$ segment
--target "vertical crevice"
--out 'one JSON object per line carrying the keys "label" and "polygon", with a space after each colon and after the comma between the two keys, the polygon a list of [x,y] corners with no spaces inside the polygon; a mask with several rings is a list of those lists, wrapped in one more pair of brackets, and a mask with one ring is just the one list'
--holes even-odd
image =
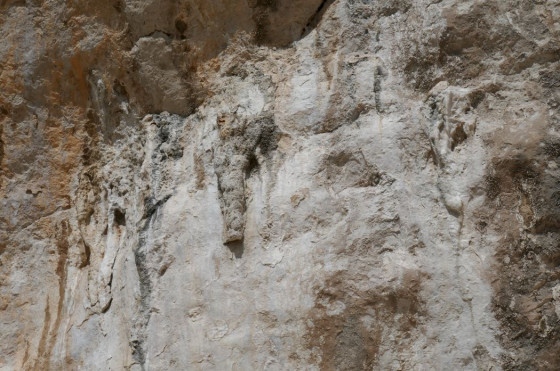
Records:
{"label": "vertical crevice", "polygon": [[145,348],[146,336],[146,330],[150,317],[150,298],[152,290],[152,286],[149,275],[149,271],[146,262],[146,256],[145,252],[141,250],[142,246],[134,253],[136,267],[139,278],[139,287],[140,291],[139,306],[139,317],[136,324],[136,336],[131,340],[131,344],[133,352],[133,358],[141,367],[143,371],[146,360]]}
{"label": "vertical crevice", "polygon": [[385,74],[381,66],[377,66],[375,71],[374,82],[374,93],[375,107],[377,112],[379,113],[383,113],[383,109],[381,100],[382,82],[385,76]]}
{"label": "vertical crevice", "polygon": [[302,31],[301,36],[303,38],[308,34],[318,25],[327,9],[335,0],[323,0],[313,15],[309,19],[306,25]]}
{"label": "vertical crevice", "polygon": [[158,219],[158,210],[170,197],[169,195],[161,199],[156,201],[153,197],[149,197],[144,200],[144,224],[140,230],[138,247],[134,252],[134,260],[138,275],[140,295],[138,299],[138,311],[131,337],[130,344],[133,354],[133,358],[140,366],[144,371],[147,357],[146,343],[147,339],[147,329],[151,315],[151,298],[153,290],[152,274],[156,273],[150,263],[152,256],[150,255],[154,253],[150,234],[152,233],[153,223]]}

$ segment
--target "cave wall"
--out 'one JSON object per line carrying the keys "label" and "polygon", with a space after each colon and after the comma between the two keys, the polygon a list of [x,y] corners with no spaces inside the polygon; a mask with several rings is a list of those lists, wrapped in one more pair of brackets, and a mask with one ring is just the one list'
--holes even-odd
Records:
{"label": "cave wall", "polygon": [[0,13],[0,368],[29,370],[292,369],[345,370],[474,369],[555,370],[560,362],[560,90],[560,3],[555,0],[416,0],[233,0],[114,0],[1,0]]}

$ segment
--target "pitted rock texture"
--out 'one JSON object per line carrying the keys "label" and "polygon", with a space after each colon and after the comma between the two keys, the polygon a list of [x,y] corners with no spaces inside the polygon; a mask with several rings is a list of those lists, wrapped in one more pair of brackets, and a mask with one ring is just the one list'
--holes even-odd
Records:
{"label": "pitted rock texture", "polygon": [[560,4],[559,0],[324,0],[121,0],[117,1],[5,0],[0,2],[0,370],[557,370],[560,366]]}

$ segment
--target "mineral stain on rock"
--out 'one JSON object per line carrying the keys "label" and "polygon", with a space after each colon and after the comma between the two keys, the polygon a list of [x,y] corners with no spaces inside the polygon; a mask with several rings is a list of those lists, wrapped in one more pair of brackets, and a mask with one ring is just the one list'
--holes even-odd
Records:
{"label": "mineral stain on rock", "polygon": [[316,361],[326,370],[345,370],[370,369],[379,367],[379,361],[386,349],[383,339],[387,336],[387,328],[397,328],[401,336],[388,346],[406,349],[409,345],[407,339],[411,338],[415,332],[421,331],[422,317],[427,315],[420,295],[422,274],[408,271],[403,278],[402,286],[395,288],[380,287],[362,292],[356,291],[352,281],[344,272],[340,273],[324,282],[324,288],[317,290],[315,307],[311,311],[306,339],[311,350],[319,350]]}
{"label": "mineral stain on rock", "polygon": [[496,159],[490,176],[487,180],[489,197],[494,203],[493,217],[503,214],[505,210],[512,210],[522,218],[502,218],[492,224],[515,226],[501,240],[496,252],[498,258],[501,263],[495,275],[494,284],[496,292],[493,302],[493,308],[502,327],[501,340],[511,349],[516,349],[517,355],[504,355],[504,368],[513,370],[518,369],[553,369],[560,363],[560,359],[555,351],[560,345],[560,320],[556,310],[557,304],[552,297],[552,292],[560,277],[559,245],[560,231],[558,224],[560,217],[560,205],[554,198],[560,184],[558,174],[542,173],[539,161],[554,161],[559,158],[545,148],[538,160],[526,158],[524,153],[512,158]]}

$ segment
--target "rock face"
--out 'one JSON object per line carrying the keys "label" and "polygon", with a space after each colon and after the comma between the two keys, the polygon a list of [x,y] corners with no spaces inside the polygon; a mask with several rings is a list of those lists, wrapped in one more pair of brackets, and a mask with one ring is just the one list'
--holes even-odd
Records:
{"label": "rock face", "polygon": [[559,0],[211,0],[24,0],[1,0],[0,11],[0,370],[446,370],[557,370],[560,364],[560,6]]}

